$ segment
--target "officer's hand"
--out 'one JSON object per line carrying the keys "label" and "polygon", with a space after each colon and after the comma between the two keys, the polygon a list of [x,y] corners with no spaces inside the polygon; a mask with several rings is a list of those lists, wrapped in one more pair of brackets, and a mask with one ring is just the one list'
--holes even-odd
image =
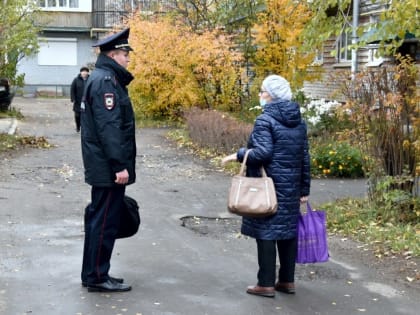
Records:
{"label": "officer's hand", "polygon": [[128,183],[129,175],[128,171],[125,169],[122,171],[118,172],[114,175],[116,175],[115,183],[120,184],[126,184]]}

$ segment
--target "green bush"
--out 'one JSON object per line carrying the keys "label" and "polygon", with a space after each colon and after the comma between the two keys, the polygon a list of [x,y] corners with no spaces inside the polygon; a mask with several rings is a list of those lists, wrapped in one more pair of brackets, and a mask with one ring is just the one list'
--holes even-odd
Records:
{"label": "green bush", "polygon": [[321,176],[332,177],[348,177],[352,178],[363,177],[365,173],[364,170],[362,156],[358,149],[345,142],[326,143],[318,142],[311,143],[310,151],[311,149],[311,171],[312,175],[317,177]]}
{"label": "green bush", "polygon": [[385,222],[407,222],[420,223],[420,198],[413,196],[412,192],[414,187],[414,183],[411,177],[406,175],[407,176],[385,176],[380,178],[375,182],[371,177],[369,182],[370,190],[370,198],[375,207],[378,209],[377,214],[377,220]]}

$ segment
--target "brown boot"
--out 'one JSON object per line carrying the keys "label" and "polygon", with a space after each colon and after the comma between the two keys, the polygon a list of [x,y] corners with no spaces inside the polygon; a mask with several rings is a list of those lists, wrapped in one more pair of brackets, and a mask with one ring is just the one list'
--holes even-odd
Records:
{"label": "brown boot", "polygon": [[251,294],[259,296],[269,297],[273,297],[275,296],[275,292],[274,287],[264,287],[258,285],[254,286],[248,286],[246,293]]}
{"label": "brown boot", "polygon": [[295,286],[293,282],[277,282],[275,285],[275,290],[281,292],[289,294],[295,294]]}

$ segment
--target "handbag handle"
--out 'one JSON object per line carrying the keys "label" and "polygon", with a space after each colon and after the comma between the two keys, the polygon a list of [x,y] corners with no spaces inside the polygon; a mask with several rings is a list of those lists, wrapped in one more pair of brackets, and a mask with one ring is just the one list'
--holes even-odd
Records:
{"label": "handbag handle", "polygon": [[[251,150],[252,149],[248,149],[245,154],[240,170],[239,175],[244,176],[245,176],[246,160],[247,162],[248,155]],[[267,177],[267,176],[266,172],[263,166],[261,166],[261,169],[262,177]]]}

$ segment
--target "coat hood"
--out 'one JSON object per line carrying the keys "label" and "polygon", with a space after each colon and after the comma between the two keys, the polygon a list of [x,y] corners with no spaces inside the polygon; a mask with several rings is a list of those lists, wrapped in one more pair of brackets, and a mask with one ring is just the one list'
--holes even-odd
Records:
{"label": "coat hood", "polygon": [[297,103],[292,101],[282,100],[275,99],[271,102],[267,104],[264,108],[263,114],[269,115],[279,122],[285,126],[290,127],[295,127],[301,122],[301,118],[300,107]]}

